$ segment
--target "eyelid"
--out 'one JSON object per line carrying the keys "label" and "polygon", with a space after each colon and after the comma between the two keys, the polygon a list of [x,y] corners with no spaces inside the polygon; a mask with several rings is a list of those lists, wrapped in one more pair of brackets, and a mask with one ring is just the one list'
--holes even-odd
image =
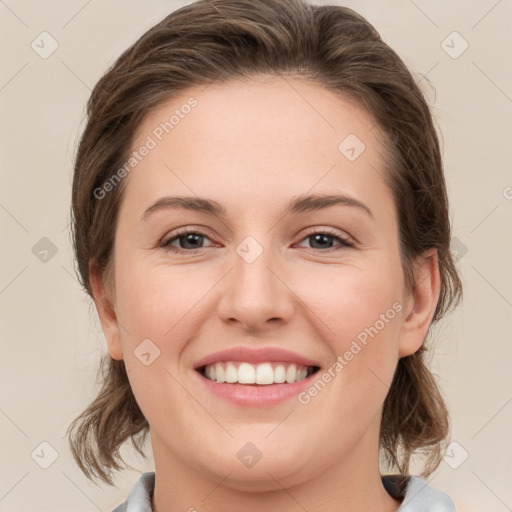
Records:
{"label": "eyelid", "polygon": [[[346,233],[342,234],[333,228],[327,227],[321,227],[315,226],[308,229],[305,234],[301,235],[300,242],[314,234],[325,234],[331,236],[340,240],[343,246],[348,247],[354,247],[356,244],[356,242],[353,237],[352,237]],[[317,249],[321,252],[327,252],[332,251],[337,249],[332,249],[322,250]]]}
{"label": "eyelid", "polygon": [[199,250],[204,248],[190,249],[186,249],[176,248],[170,245],[170,242],[179,239],[179,238],[188,234],[196,234],[204,237],[208,239],[213,242],[213,246],[216,243],[212,241],[212,237],[207,233],[208,229],[204,227],[186,226],[187,227],[179,228],[168,235],[164,236],[158,245],[164,249],[169,250],[175,252],[186,252],[191,253]]}
{"label": "eyelid", "polygon": [[[165,250],[176,253],[194,253],[203,249],[217,245],[207,233],[208,229],[204,227],[187,226],[179,229],[168,236],[165,236],[158,245]],[[340,246],[332,248],[322,249],[308,248],[314,251],[318,251],[321,253],[327,253],[348,248],[354,247],[356,243],[353,238],[348,235],[337,232],[334,228],[314,226],[308,229],[294,245],[303,242],[309,237],[315,234],[324,234],[332,237],[338,240]],[[193,249],[182,249],[169,244],[188,234],[196,234],[210,240],[213,244],[210,246]]]}

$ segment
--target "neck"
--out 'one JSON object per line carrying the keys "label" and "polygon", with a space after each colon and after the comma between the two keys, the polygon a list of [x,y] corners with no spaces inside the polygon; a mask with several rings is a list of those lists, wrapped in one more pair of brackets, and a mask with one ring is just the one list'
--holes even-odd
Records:
{"label": "neck", "polygon": [[301,483],[294,482],[294,473],[290,472],[283,476],[274,474],[270,471],[265,471],[267,476],[258,490],[256,482],[251,482],[251,488],[247,491],[247,483],[232,477],[231,471],[226,471],[226,475],[208,474],[204,471],[199,471],[177,457],[152,434],[153,451],[155,455],[155,487],[153,499],[153,512],[240,512],[258,512],[262,510],[286,512],[295,512],[300,509],[310,512],[361,512],[371,510],[375,512],[395,512],[401,503],[392,498],[383,487],[378,463],[378,443],[370,442],[379,437],[368,431],[350,452],[342,454],[336,462]]}

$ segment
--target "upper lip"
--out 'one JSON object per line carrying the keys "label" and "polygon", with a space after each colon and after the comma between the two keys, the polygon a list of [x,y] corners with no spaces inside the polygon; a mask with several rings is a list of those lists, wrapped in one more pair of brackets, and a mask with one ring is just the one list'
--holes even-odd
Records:
{"label": "upper lip", "polygon": [[283,362],[294,363],[298,365],[320,367],[319,363],[313,360],[290,351],[276,347],[270,347],[254,349],[250,349],[244,346],[240,346],[213,353],[201,359],[195,363],[194,368],[198,369],[211,364],[224,361],[230,361],[254,363],[275,362]]}

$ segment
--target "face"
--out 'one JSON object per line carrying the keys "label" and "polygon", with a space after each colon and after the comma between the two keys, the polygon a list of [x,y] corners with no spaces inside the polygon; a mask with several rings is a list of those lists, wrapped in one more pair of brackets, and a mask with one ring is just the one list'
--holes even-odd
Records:
{"label": "face", "polygon": [[[100,311],[110,353],[115,359],[124,359],[135,398],[150,425],[155,463],[189,468],[214,479],[241,490],[274,488],[269,473],[284,486],[304,482],[340,464],[376,463],[381,409],[399,358],[420,348],[431,313],[426,302],[405,292],[399,251],[397,216],[393,198],[384,181],[385,167],[374,121],[354,102],[298,78],[266,78],[193,88],[155,109],[140,126],[132,148],[150,147],[128,174],[115,237],[115,291],[112,314]],[[172,129],[163,124],[174,114]],[[413,318],[427,308],[423,319]]]}

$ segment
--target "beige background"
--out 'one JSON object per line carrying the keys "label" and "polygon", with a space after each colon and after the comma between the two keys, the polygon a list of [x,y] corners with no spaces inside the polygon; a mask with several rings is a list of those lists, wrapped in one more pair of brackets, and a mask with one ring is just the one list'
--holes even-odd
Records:
{"label": "beige background", "polygon": [[[156,0],[147,1],[79,0],[32,2],[21,0],[0,0],[2,64],[0,68],[1,150],[0,224],[2,242],[0,280],[1,345],[0,418],[0,511],[110,511],[124,499],[141,471],[151,470],[151,460],[132,459],[138,470],[118,473],[118,488],[98,487],[87,481],[73,462],[64,433],[69,423],[92,398],[96,368],[104,343],[94,311],[75,279],[68,230],[72,159],[90,89],[112,61],[142,33],[183,2]],[[512,75],[509,58],[512,48],[512,4],[509,0],[449,1],[403,0],[389,1],[366,0],[343,2],[367,17],[417,74],[427,75],[435,90],[427,88],[444,140],[445,165],[454,222],[455,245],[466,289],[464,305],[437,329],[440,337],[434,366],[452,412],[454,446],[430,483],[451,495],[460,511],[512,511],[512,373],[510,369],[512,360],[512,193],[511,152]],[[58,42],[57,50],[44,60],[30,46],[43,30]],[[48,442],[59,454],[47,470],[38,465],[51,462],[51,449],[39,443]],[[53,256],[49,242],[41,239],[46,236],[58,251]],[[40,259],[49,248],[46,263]],[[455,59],[466,44],[470,46]]]}

